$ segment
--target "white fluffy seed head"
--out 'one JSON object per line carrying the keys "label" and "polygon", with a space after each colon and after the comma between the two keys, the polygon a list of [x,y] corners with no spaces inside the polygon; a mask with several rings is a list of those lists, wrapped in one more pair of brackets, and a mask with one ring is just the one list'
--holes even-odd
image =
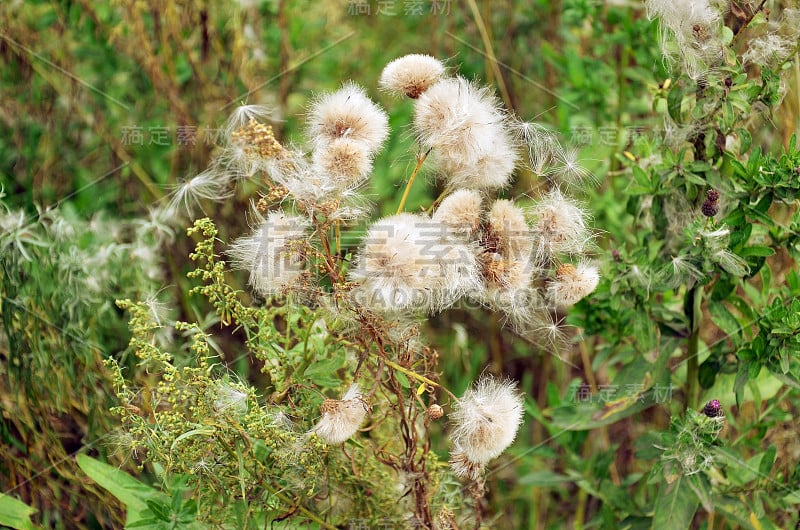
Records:
{"label": "white fluffy seed head", "polygon": [[422,54],[410,54],[396,59],[387,64],[380,77],[379,84],[382,89],[397,96],[406,96],[413,99],[417,98],[442,77],[445,72],[445,68],[441,61],[431,56]]}
{"label": "white fluffy seed head", "polygon": [[754,64],[765,66],[772,64],[780,64],[793,52],[796,47],[796,43],[792,40],[782,37],[776,34],[766,34],[766,35],[750,40],[748,44],[748,48],[742,56],[743,64]]}
{"label": "white fluffy seed head", "polygon": [[351,273],[351,279],[361,284],[355,293],[359,304],[374,310],[384,312],[399,312],[411,310],[438,311],[454,303],[462,294],[480,287],[477,259],[473,251],[462,242],[449,237],[445,226],[422,215],[403,213],[379,220],[368,230],[364,245],[357,258],[357,265]]}
{"label": "white fluffy seed head", "polygon": [[364,143],[347,138],[337,138],[313,152],[313,163],[320,173],[328,176],[336,188],[343,189],[351,189],[364,182],[372,170],[372,158]]}
{"label": "white fluffy seed head", "polygon": [[681,58],[686,73],[693,78],[701,77],[721,58],[724,47],[721,40],[722,19],[720,13],[709,0],[646,0],[647,15],[651,18],[659,18],[662,30],[661,38],[662,52],[665,57]]}
{"label": "white fluffy seed head", "polygon": [[595,290],[599,282],[599,272],[597,268],[581,262],[577,266],[570,264],[563,264],[558,267],[555,280],[551,281],[548,286],[548,296],[551,303],[559,309],[566,309],[572,306]]}
{"label": "white fluffy seed head", "polygon": [[485,468],[483,464],[472,462],[461,447],[457,445],[450,452],[449,464],[452,471],[457,477],[472,480],[478,480],[482,475]]}
{"label": "white fluffy seed head", "polygon": [[237,239],[227,253],[232,257],[234,267],[250,271],[249,283],[255,292],[263,296],[277,294],[280,290],[294,282],[302,274],[304,267],[301,245],[302,240],[306,238],[310,223],[307,218],[295,215],[288,215],[281,211],[275,211],[270,213],[266,219],[261,218],[260,223],[250,235]]}
{"label": "white fluffy seed head", "polygon": [[501,454],[513,441],[522,421],[523,407],[522,397],[517,388],[516,383],[508,380],[500,381],[489,375],[480,379],[475,386],[468,389],[462,398],[456,405],[450,417],[454,427],[451,437],[455,447],[459,448],[469,462],[484,465]]}
{"label": "white fluffy seed head", "polygon": [[364,421],[369,410],[369,406],[364,396],[361,392],[357,384],[352,384],[341,400],[325,399],[320,407],[321,419],[311,430],[330,445],[337,445],[342,443],[353,436]]}
{"label": "white fluffy seed head", "polygon": [[481,223],[481,214],[482,198],[479,192],[467,189],[461,189],[447,196],[441,203],[431,218],[436,222],[445,224],[451,233],[469,237],[477,233]]}
{"label": "white fluffy seed head", "polygon": [[498,189],[508,185],[518,159],[516,145],[510,133],[509,123],[496,98],[487,88],[479,88],[461,77],[450,79],[443,79],[434,84],[416,100],[413,125],[419,143],[426,149],[432,149],[432,156],[444,178],[450,186],[477,189]]}
{"label": "white fluffy seed head", "polygon": [[526,260],[531,256],[533,242],[531,236],[531,232],[526,220],[524,212],[510,201],[503,199],[498,199],[493,204],[487,216],[486,243],[490,246],[491,250],[500,254],[507,258],[513,258],[517,260]]}
{"label": "white fluffy seed head", "polygon": [[315,150],[322,148],[337,139],[343,138],[362,143],[367,152],[371,155],[378,151],[388,136],[388,116],[378,105],[368,98],[363,88],[353,83],[346,83],[338,91],[324,94],[316,99],[311,107],[307,121],[308,127],[308,134]]}
{"label": "white fluffy seed head", "polygon": [[533,270],[530,260],[524,259],[516,259],[512,257],[505,257],[498,253],[482,253],[481,258],[481,272],[486,281],[486,295],[490,298],[496,298],[498,302],[510,302],[519,292],[527,289],[530,285]]}
{"label": "white fluffy seed head", "polygon": [[564,197],[559,190],[555,189],[547,195],[533,207],[532,211],[535,221],[532,228],[537,259],[541,262],[547,261],[560,254],[571,255],[583,253],[587,243],[591,241],[591,236],[586,224],[586,213],[578,204]]}

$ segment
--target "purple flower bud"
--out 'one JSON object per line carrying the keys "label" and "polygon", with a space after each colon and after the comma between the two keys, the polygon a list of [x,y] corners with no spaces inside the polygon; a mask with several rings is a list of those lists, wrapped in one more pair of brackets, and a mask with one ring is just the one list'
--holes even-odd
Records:
{"label": "purple flower bud", "polygon": [[721,405],[719,400],[713,399],[707,403],[703,409],[703,413],[708,417],[712,418],[719,417],[724,415],[721,409]]}

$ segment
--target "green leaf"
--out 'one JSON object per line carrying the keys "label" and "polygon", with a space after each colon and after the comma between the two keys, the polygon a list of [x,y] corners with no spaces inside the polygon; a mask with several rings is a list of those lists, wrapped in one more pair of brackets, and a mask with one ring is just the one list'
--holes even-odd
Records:
{"label": "green leaf", "polygon": [[698,378],[701,388],[707,389],[713,387],[720,369],[720,364],[717,358],[709,358],[699,366]]}
{"label": "green leaf", "polygon": [[772,248],[765,246],[749,246],[751,247],[746,247],[738,254],[743,257],[754,256],[768,257],[775,254],[775,252]]}
{"label": "green leaf", "polygon": [[341,384],[341,380],[336,374],[337,370],[341,368],[344,364],[345,360],[343,356],[338,356],[333,358],[319,361],[311,364],[305,370],[303,375],[317,385],[324,387],[336,387]]}
{"label": "green leaf", "polygon": [[685,478],[681,476],[671,484],[662,483],[656,501],[652,525],[652,530],[685,530],[691,527],[692,520],[699,505],[699,501],[697,496],[689,485],[684,483]]}
{"label": "green leaf", "polygon": [[723,303],[711,303],[708,308],[711,318],[714,323],[718,327],[729,337],[736,338],[741,330],[741,326],[735,317]]}
{"label": "green leaf", "polygon": [[751,363],[749,360],[740,362],[738,371],[736,375],[733,387],[736,399],[737,406],[740,406],[742,402],[744,394],[745,386],[748,380],[749,370]]}
{"label": "green leaf", "polygon": [[0,493],[0,526],[5,526],[17,530],[32,530],[38,528],[30,521],[30,516],[38,511],[31,507],[11,496]]}
{"label": "green leaf", "polygon": [[126,526],[139,522],[143,519],[151,518],[151,512],[147,504],[147,500],[158,500],[162,502],[169,502],[167,496],[137,480],[121,470],[92,458],[84,454],[78,454],[77,459],[78,465],[87,475],[124,504],[128,511],[127,515]]}
{"label": "green leaf", "polygon": [[776,455],[776,445],[770,445],[768,449],[763,453],[763,457],[759,465],[759,474],[763,476],[768,476],[772,470],[774,463]]}
{"label": "green leaf", "polygon": [[399,371],[395,371],[394,375],[402,387],[408,389],[410,388],[410,383],[406,375],[403,373]]}
{"label": "green leaf", "polygon": [[651,180],[647,173],[638,166],[633,166],[632,170],[635,181],[643,188],[647,190],[650,190],[652,186]]}
{"label": "green leaf", "polygon": [[671,89],[667,96],[668,112],[671,118],[678,124],[683,123],[684,121],[681,111],[683,99],[686,93],[686,87],[681,83],[675,83]]}

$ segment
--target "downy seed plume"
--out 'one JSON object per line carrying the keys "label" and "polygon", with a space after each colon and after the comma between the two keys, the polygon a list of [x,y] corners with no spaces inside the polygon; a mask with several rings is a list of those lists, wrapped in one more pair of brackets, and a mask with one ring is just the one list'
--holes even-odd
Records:
{"label": "downy seed plume", "polygon": [[495,96],[486,88],[478,87],[463,78],[443,79],[433,85],[416,100],[413,125],[418,141],[424,150],[431,150],[439,171],[446,182],[454,188],[499,189],[508,185],[518,159],[517,147],[510,133],[510,125]]}
{"label": "downy seed plume", "polygon": [[372,155],[380,149],[388,135],[388,118],[385,112],[367,96],[364,89],[352,82],[347,82],[338,91],[321,95],[312,104],[307,118],[308,134],[314,150],[322,149],[335,140],[343,138],[362,143],[368,154]]}
{"label": "downy seed plume", "polygon": [[554,257],[560,255],[574,255],[583,253],[587,243],[592,239],[586,224],[586,213],[577,203],[564,197],[560,190],[556,188],[549,193],[533,207],[532,212],[535,219],[532,229],[534,236],[537,261],[547,263]]}
{"label": "downy seed plume", "polygon": [[236,268],[250,271],[249,283],[257,294],[264,296],[277,294],[281,289],[295,281],[303,273],[304,263],[302,256],[302,241],[306,238],[310,223],[305,217],[289,215],[281,211],[269,212],[266,219],[260,218],[260,222],[250,235],[238,239],[233,243],[228,251]]}
{"label": "downy seed plume", "polygon": [[680,58],[687,74],[694,79],[701,77],[721,59],[723,50],[721,38],[722,18],[719,12],[709,0],[646,0],[647,16],[659,19],[661,26],[661,42],[663,55],[668,58]]}
{"label": "downy seed plume", "polygon": [[212,167],[182,182],[172,191],[170,200],[165,210],[169,218],[175,218],[185,213],[190,216],[198,210],[202,210],[202,200],[221,201],[232,196],[233,192],[228,180],[214,168]]}
{"label": "downy seed plume", "polygon": [[[467,390],[462,398],[455,406],[450,418],[454,428],[450,436],[456,452],[463,453],[463,457],[470,463],[484,465],[501,454],[513,441],[522,421],[523,407],[522,397],[517,388],[517,384],[511,380],[500,381],[491,376],[484,376],[472,387]],[[451,466],[456,455],[451,455]]]}
{"label": "downy seed plume", "polygon": [[373,310],[383,312],[394,312],[407,310],[440,311],[449,306],[465,293],[480,288],[480,279],[476,258],[473,251],[462,242],[448,237],[446,227],[422,215],[403,213],[380,220],[370,228],[365,239],[365,244],[357,258],[357,266],[351,273],[351,279],[360,284],[355,293],[360,304]]}
{"label": "downy seed plume", "polygon": [[453,448],[450,452],[449,463],[451,469],[457,477],[474,481],[480,479],[484,472],[485,468],[483,464],[472,461],[458,444],[455,444]]}
{"label": "downy seed plume", "polygon": [[313,166],[320,174],[328,178],[336,189],[352,189],[363,183],[372,171],[372,158],[364,143],[347,138],[338,138],[313,152]]}
{"label": "downy seed plume", "polygon": [[423,54],[410,54],[396,59],[387,64],[380,77],[379,84],[382,89],[396,96],[406,96],[412,99],[416,99],[445,74],[445,68],[441,61],[431,56]]}
{"label": "downy seed plume", "polygon": [[532,246],[531,232],[526,220],[524,212],[509,200],[503,199],[498,199],[493,204],[488,214],[487,221],[487,243],[492,250],[506,257],[525,260],[531,256]]}
{"label": "downy seed plume", "polygon": [[444,224],[451,233],[468,238],[475,235],[480,227],[481,219],[482,196],[479,192],[467,189],[454,191],[444,199],[432,216],[433,221]]}
{"label": "downy seed plume", "polygon": [[548,297],[553,306],[561,310],[569,308],[590,294],[596,289],[599,282],[599,270],[595,267],[585,263],[581,263],[576,266],[571,264],[563,264],[558,267],[555,279],[548,284]]}
{"label": "downy seed plume", "polygon": [[369,406],[358,385],[354,383],[343,396],[341,400],[325,399],[320,407],[321,418],[311,431],[316,434],[329,445],[337,445],[342,443],[353,436],[364,421],[369,410]]}

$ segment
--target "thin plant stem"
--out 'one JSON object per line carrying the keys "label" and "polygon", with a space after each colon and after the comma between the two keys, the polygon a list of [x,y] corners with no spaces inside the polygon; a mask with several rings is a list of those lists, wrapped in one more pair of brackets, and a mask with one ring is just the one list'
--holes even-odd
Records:
{"label": "thin plant stem", "polygon": [[466,0],[471,11],[482,40],[490,64],[491,70],[496,79],[502,98],[507,109],[513,109],[511,98],[498,64],[491,41],[488,30],[475,0]]}
{"label": "thin plant stem", "polygon": [[703,290],[702,286],[697,285],[688,291],[686,295],[686,308],[691,328],[687,350],[686,397],[685,409],[691,406],[696,406],[699,395],[698,379],[699,365],[698,352],[700,325],[702,317],[702,304]]}
{"label": "thin plant stem", "polygon": [[[579,342],[579,348],[585,375],[593,394],[598,393],[598,387],[597,382],[591,367],[591,361],[584,341]],[[604,450],[609,449],[611,445],[609,433],[606,426],[600,427],[601,445]],[[621,479],[615,462],[613,460],[609,466],[609,472],[613,483],[618,487],[621,483]],[[588,437],[587,441],[592,439]],[[588,454],[583,455],[588,457]]]}
{"label": "thin plant stem", "polygon": [[407,199],[410,192],[411,188],[420,169],[422,165],[425,161],[432,149],[428,149],[424,154],[417,154],[417,162],[415,167],[407,183],[402,197],[396,213],[398,214],[404,211],[405,204]]}
{"label": "thin plant stem", "polygon": [[384,359],[385,364],[396,370],[401,372],[407,376],[416,379],[416,380],[434,387],[440,388],[444,391],[455,401],[459,401],[457,397],[446,388],[438,383],[435,382],[430,379],[405,368],[398,364],[388,359]]}

